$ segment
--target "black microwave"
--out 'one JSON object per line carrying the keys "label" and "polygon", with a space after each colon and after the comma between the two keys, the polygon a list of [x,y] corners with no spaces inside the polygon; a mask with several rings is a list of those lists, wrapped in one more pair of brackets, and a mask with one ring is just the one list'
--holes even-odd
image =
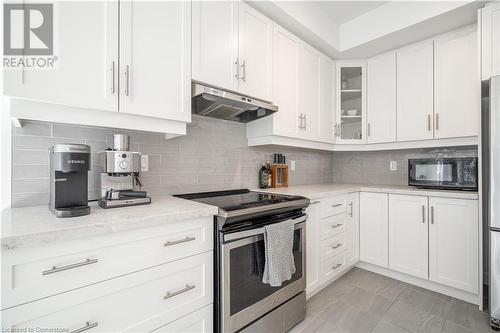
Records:
{"label": "black microwave", "polygon": [[477,157],[461,157],[457,158],[432,158],[408,159],[408,185],[422,188],[441,189],[464,190],[477,191],[478,187],[478,161]]}

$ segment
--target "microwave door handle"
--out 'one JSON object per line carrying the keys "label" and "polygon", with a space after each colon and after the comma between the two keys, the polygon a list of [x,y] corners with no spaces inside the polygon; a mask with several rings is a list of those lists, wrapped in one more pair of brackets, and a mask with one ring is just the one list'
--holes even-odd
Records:
{"label": "microwave door handle", "polygon": [[[223,236],[224,242],[250,237],[262,234],[264,234],[264,227],[260,227],[262,228],[259,228],[248,230],[233,233],[227,234]],[[282,222],[289,221],[293,220],[295,223],[296,228],[298,224],[306,221],[308,216],[304,215],[297,218],[286,220]]]}

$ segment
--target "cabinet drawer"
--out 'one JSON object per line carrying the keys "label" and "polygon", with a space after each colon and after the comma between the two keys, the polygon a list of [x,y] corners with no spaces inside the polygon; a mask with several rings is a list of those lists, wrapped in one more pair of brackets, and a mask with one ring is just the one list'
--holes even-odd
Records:
{"label": "cabinet drawer", "polygon": [[346,213],[345,197],[336,197],[334,198],[328,198],[321,200],[321,218],[329,217],[332,216],[340,214]]}
{"label": "cabinet drawer", "polygon": [[213,304],[212,304],[191,313],[186,316],[179,319],[158,329],[152,332],[157,333],[209,333],[213,331]]}
{"label": "cabinet drawer", "polygon": [[141,229],[69,242],[59,243],[35,248],[25,248],[3,251],[2,272],[2,309],[74,289],[164,263],[170,262],[192,255],[208,251],[213,248],[213,218],[206,218],[189,221],[182,221],[159,227]]}
{"label": "cabinet drawer", "polygon": [[325,280],[327,280],[338,275],[347,269],[346,251],[342,253],[327,260],[325,260],[322,264],[322,275]]}
{"label": "cabinet drawer", "polygon": [[345,232],[337,236],[327,239],[326,239],[321,242],[321,256],[322,260],[326,260],[335,256],[343,252],[348,248],[348,243],[347,234]]}
{"label": "cabinet drawer", "polygon": [[321,228],[321,239],[323,240],[332,237],[346,231],[346,217],[345,213],[340,215],[337,215],[326,218],[320,220]]}
{"label": "cabinet drawer", "polygon": [[75,290],[58,295],[4,310],[2,316],[3,326],[18,330],[34,328],[59,328],[71,332],[85,329],[91,332],[110,332],[151,331],[175,320],[213,302],[213,252],[204,253],[174,262],[161,265],[87,287]]}

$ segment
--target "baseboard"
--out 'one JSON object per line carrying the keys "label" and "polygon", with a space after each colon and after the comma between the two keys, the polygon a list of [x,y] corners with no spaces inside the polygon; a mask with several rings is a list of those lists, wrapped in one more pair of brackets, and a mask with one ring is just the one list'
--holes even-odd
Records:
{"label": "baseboard", "polygon": [[479,305],[479,295],[467,292],[454,288],[442,285],[434,282],[411,276],[382,267],[371,264],[364,262],[358,262],[355,266],[359,268],[363,269],[382,275],[407,283],[413,285],[439,293],[452,297],[477,305]]}

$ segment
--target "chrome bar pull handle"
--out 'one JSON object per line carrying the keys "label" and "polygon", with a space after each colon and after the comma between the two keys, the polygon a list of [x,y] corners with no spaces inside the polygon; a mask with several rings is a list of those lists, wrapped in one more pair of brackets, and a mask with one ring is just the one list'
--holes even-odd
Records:
{"label": "chrome bar pull handle", "polygon": [[341,203],[337,204],[333,204],[332,207],[334,208],[344,205]]}
{"label": "chrome bar pull handle", "polygon": [[174,292],[167,292],[167,294],[162,298],[165,300],[176,296],[191,290],[195,288],[195,285],[192,285],[186,284],[184,288]]}
{"label": "chrome bar pull handle", "polygon": [[307,114],[304,114],[304,129],[307,130]]}
{"label": "chrome bar pull handle", "polygon": [[239,78],[239,61],[237,58],[234,63],[235,67],[234,77],[238,80]]}
{"label": "chrome bar pull handle", "polygon": [[431,131],[431,116],[432,115],[428,114],[427,119],[427,125],[428,131]]}
{"label": "chrome bar pull handle", "polygon": [[371,135],[371,126],[369,122],[367,125],[367,136],[370,137]]}
{"label": "chrome bar pull handle", "polygon": [[172,246],[175,245],[188,242],[195,241],[196,239],[196,237],[184,237],[186,238],[170,241],[168,241],[164,243],[164,247]]}
{"label": "chrome bar pull handle", "polygon": [[435,129],[438,130],[439,130],[439,115],[437,112],[435,115]]}
{"label": "chrome bar pull handle", "polygon": [[422,205],[422,223],[425,223],[425,205]]}
{"label": "chrome bar pull handle", "polygon": [[332,225],[331,228],[335,228],[334,229],[342,226],[344,224],[335,224],[337,225]]}
{"label": "chrome bar pull handle", "polygon": [[336,244],[330,247],[333,249],[334,250],[342,246],[342,244]]}
{"label": "chrome bar pull handle", "polygon": [[434,224],[434,208],[435,207],[431,206],[431,224]]}
{"label": "chrome bar pull handle", "polygon": [[353,202],[351,202],[348,204],[350,207],[350,211],[349,216],[352,217],[353,217]]}
{"label": "chrome bar pull handle", "polygon": [[130,92],[129,82],[130,80],[130,70],[129,65],[126,65],[125,76],[125,95],[128,96],[129,96]]}
{"label": "chrome bar pull handle", "polygon": [[246,82],[246,60],[243,60],[243,62],[241,66],[242,70],[242,74],[241,79],[243,82]]}
{"label": "chrome bar pull handle", "polygon": [[344,264],[339,263],[341,264],[337,264],[331,268],[333,269],[331,270],[335,270],[342,266]]}
{"label": "chrome bar pull handle", "polygon": [[114,94],[115,94],[116,89],[115,82],[115,61],[112,61],[111,72],[112,76],[111,87],[111,93]]}
{"label": "chrome bar pull handle", "polygon": [[98,322],[94,322],[92,323],[90,322],[86,322],[86,325],[82,327],[75,330],[68,332],[71,333],[80,333],[89,330],[98,326]]}
{"label": "chrome bar pull handle", "polygon": [[98,262],[98,259],[91,259],[89,258],[84,261],[64,266],[62,266],[58,267],[54,266],[50,269],[42,272],[42,275],[47,275],[67,270],[88,265],[94,264]]}

